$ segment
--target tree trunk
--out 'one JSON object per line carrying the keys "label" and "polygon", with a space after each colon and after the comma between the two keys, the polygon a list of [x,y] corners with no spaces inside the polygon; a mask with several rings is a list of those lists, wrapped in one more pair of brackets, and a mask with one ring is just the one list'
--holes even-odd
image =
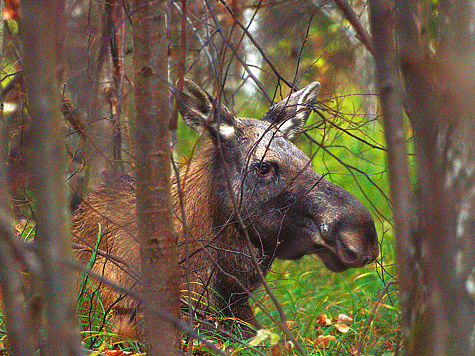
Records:
{"label": "tree trunk", "polygon": [[134,0],[133,32],[136,106],[136,173],[137,213],[142,269],[143,291],[146,300],[144,304],[145,334],[147,351],[147,355],[172,355],[179,354],[180,337],[178,331],[169,323],[161,319],[153,310],[157,309],[174,317],[178,317],[179,298],[178,287],[178,273],[177,238],[172,221],[170,187],[170,161],[171,155],[169,134],[168,71],[167,60],[168,40],[166,35],[165,12],[166,1],[159,1],[151,3],[147,0]]}
{"label": "tree trunk", "polygon": [[[373,35],[372,42],[374,47],[373,54],[376,66],[377,84],[382,112],[388,159],[392,207],[396,238],[396,248],[399,265],[399,282],[402,292],[402,299],[405,300],[407,293],[417,287],[417,279],[411,278],[411,263],[409,251],[413,249],[411,238],[414,210],[412,191],[407,154],[406,139],[403,110],[403,90],[399,72],[398,55],[394,40],[395,30],[393,6],[390,2],[382,0],[370,0],[369,5],[371,30]],[[403,319],[406,320],[406,314],[403,310]]]}
{"label": "tree trunk", "polygon": [[[453,2],[439,1],[439,36],[435,50],[424,42],[422,27],[426,22],[417,3],[409,0],[396,0],[395,13],[385,1],[373,0],[370,4],[372,26],[381,100],[386,130],[396,228],[402,300],[403,327],[407,336],[406,355],[464,355],[475,354],[475,194],[475,111],[474,96],[475,69],[474,62],[475,54],[473,40],[473,12],[468,1]],[[390,156],[396,151],[399,129],[388,130],[390,124],[401,120],[402,102],[396,98],[399,80],[394,62],[396,57],[404,80],[406,96],[404,107],[414,130],[417,161],[417,189],[411,194],[406,179],[398,180],[397,176],[408,168],[403,158],[404,152],[399,151],[399,164]],[[415,214],[410,227],[408,212],[414,199]],[[391,47],[397,37],[399,52],[397,56]],[[395,31],[382,31],[382,28],[391,27],[393,19],[396,23]],[[387,100],[393,89],[396,100]]]}
{"label": "tree trunk", "polygon": [[73,259],[71,246],[69,217],[67,207],[65,176],[66,170],[62,126],[60,91],[60,80],[63,69],[62,57],[64,1],[46,1],[26,0],[21,2],[23,18],[22,25],[24,52],[24,71],[29,101],[28,109],[32,120],[32,151],[28,162],[35,181],[37,226],[36,239],[41,267],[40,289],[44,300],[46,320],[46,342],[45,355],[68,355],[79,354],[80,343],[77,331],[75,299],[73,293],[72,273],[65,273],[63,260]]}
{"label": "tree trunk", "polygon": [[[33,332],[31,323],[25,305],[24,293],[22,293],[22,282],[18,260],[15,255],[12,247],[12,243],[16,238],[13,232],[11,218],[11,208],[10,195],[7,186],[7,177],[5,164],[6,156],[5,148],[7,148],[5,123],[3,115],[3,111],[0,111],[0,282],[6,317],[6,326],[9,334],[8,338],[11,346],[11,351],[14,356],[31,356],[34,354],[33,345]],[[0,49],[3,49],[3,25],[0,29]],[[0,0],[0,13],[3,13],[4,6],[4,2]],[[0,53],[0,63],[3,63],[3,57]],[[0,96],[2,103],[4,99]]]}

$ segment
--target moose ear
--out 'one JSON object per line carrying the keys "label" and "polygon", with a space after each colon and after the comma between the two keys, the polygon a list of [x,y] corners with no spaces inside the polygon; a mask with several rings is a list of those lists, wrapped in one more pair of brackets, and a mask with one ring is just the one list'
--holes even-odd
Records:
{"label": "moose ear", "polygon": [[179,106],[179,110],[184,120],[188,125],[199,133],[203,133],[211,137],[218,135],[223,139],[228,139],[234,137],[235,133],[235,127],[236,119],[226,107],[222,105],[218,108],[215,98],[190,80],[185,78],[182,91],[178,93]]}
{"label": "moose ear", "polygon": [[262,119],[276,125],[287,139],[291,140],[297,137],[301,133],[306,122],[316,101],[320,86],[320,82],[313,82],[303,89],[292,94],[280,102],[272,106]]}

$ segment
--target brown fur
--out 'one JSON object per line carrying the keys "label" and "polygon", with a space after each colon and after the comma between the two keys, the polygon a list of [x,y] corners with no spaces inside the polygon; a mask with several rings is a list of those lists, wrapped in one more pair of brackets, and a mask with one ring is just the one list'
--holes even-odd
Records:
{"label": "brown fur", "polygon": [[[202,152],[202,157],[192,161],[189,169],[184,169],[180,179],[185,199],[184,209],[187,222],[188,233],[185,240],[183,225],[179,216],[180,210],[176,179],[172,187],[172,193],[175,215],[175,228],[179,235],[179,261],[186,259],[185,250],[195,253],[181,264],[181,290],[187,299],[187,276],[191,287],[191,297],[200,300],[201,315],[214,315],[218,310],[229,317],[233,316],[227,310],[226,299],[232,303],[234,299],[248,298],[247,294],[228,273],[238,278],[250,292],[259,285],[257,273],[252,267],[246,242],[233,225],[219,227],[219,239],[216,238],[216,230],[213,226],[213,203],[209,193],[211,188],[209,156],[215,148],[209,142]],[[102,256],[97,256],[92,270],[103,275],[117,284],[133,288],[138,285],[138,278],[140,274],[137,235],[137,225],[135,219],[135,189],[133,180],[127,177],[116,179],[108,177],[107,182],[93,191],[85,202],[73,216],[73,234],[76,242],[95,247],[100,225],[102,229],[102,237],[98,248],[125,259],[128,265],[112,261]],[[118,325],[120,334],[127,334],[124,330],[131,329],[128,320],[136,307],[136,302],[128,297],[113,306],[116,312],[114,322]],[[239,307],[232,309],[243,320],[257,327],[252,310],[247,303],[238,302]],[[106,305],[112,304],[122,296],[111,288],[104,288],[101,292],[101,298]],[[91,256],[91,250],[79,250],[77,254],[78,260],[87,263]],[[242,295],[232,296],[224,291],[242,292]]]}

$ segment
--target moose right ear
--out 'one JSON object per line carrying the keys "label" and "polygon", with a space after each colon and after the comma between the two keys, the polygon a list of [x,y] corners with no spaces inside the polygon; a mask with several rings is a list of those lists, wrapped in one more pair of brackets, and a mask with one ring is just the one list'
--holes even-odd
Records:
{"label": "moose right ear", "polygon": [[214,137],[218,135],[225,140],[234,137],[235,133],[235,118],[227,108],[223,105],[218,108],[215,98],[190,80],[185,78],[182,91],[178,93],[179,104],[179,111],[185,122],[192,128],[198,132],[205,134],[210,137]]}
{"label": "moose right ear", "polygon": [[316,82],[313,82],[303,89],[292,94],[280,102],[272,106],[268,111],[263,118],[263,120],[269,122],[278,127],[279,130],[291,141],[300,134],[312,110],[312,108],[316,101],[320,88],[320,83]]}

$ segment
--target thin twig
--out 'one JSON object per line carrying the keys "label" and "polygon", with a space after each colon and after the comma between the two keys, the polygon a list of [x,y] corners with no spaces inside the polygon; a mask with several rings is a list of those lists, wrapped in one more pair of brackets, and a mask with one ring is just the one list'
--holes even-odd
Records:
{"label": "thin twig", "polygon": [[357,37],[365,46],[372,55],[374,55],[374,53],[371,36],[369,34],[363,26],[353,8],[344,0],[333,0],[341,10],[346,18],[350,23],[356,32],[357,33]]}
{"label": "thin twig", "polygon": [[389,281],[381,291],[379,294],[377,299],[371,311],[371,314],[366,323],[366,325],[359,342],[357,351],[356,356],[360,355],[363,347],[363,343],[367,333],[374,318],[375,318],[376,312],[380,305],[381,301],[385,294],[387,294],[390,286],[398,283],[399,282],[392,280],[394,281]]}
{"label": "thin twig", "polygon": [[232,51],[237,60],[239,61],[247,73],[253,80],[258,87],[261,92],[271,105],[273,102],[272,98],[270,97],[261,81],[257,78],[251,70],[246,62],[242,59],[234,45],[229,41],[225,34],[225,32],[222,28],[216,15],[213,10],[213,7],[209,1],[210,0],[205,0],[208,8],[212,15],[214,21],[217,27],[217,32],[221,35],[223,39]]}
{"label": "thin twig", "polygon": [[230,6],[229,6],[225,0],[219,0],[226,8],[236,22],[241,28],[244,32],[248,38],[259,52],[264,60],[280,81],[284,82],[289,88],[293,88],[293,84],[285,79],[279,72],[272,62],[268,57],[265,52],[252,35],[247,28],[239,19],[234,13]]}
{"label": "thin twig", "polygon": [[[369,176],[367,173],[361,170],[356,167],[346,163],[334,154],[329,151],[328,148],[324,147],[321,143],[317,141],[313,138],[306,132],[303,134],[312,142],[317,145],[321,148],[333,158],[335,159],[346,168],[351,172],[351,171],[355,171],[366,177],[371,184],[375,186],[384,198],[389,202],[390,202],[390,200],[382,189],[382,188],[377,185]],[[378,211],[378,212],[381,216],[385,216],[383,214]],[[375,206],[371,203],[376,210],[377,210],[376,206]]]}

